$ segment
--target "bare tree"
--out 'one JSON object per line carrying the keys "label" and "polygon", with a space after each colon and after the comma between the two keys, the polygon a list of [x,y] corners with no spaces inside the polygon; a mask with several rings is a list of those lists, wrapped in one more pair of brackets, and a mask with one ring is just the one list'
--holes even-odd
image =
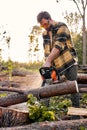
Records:
{"label": "bare tree", "polygon": [[38,58],[40,54],[39,53],[40,50],[39,45],[39,35],[41,34],[42,30],[39,26],[34,26],[32,29],[32,30],[28,37],[29,37],[29,48],[28,53],[29,51],[29,57],[30,61],[34,62],[32,61],[34,57],[37,62],[39,59],[40,58]]}

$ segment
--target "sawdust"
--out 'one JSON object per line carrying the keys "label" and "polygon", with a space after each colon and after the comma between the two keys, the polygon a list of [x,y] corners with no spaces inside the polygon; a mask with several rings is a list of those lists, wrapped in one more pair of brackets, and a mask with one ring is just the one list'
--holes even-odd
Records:
{"label": "sawdust", "polygon": [[[29,74],[23,77],[19,76],[15,76],[11,79],[16,83],[19,83],[20,85],[20,87],[19,88],[23,90],[27,90],[34,89],[41,87],[42,80],[40,74],[38,73],[29,73]],[[9,106],[9,108],[23,110],[27,111],[28,109],[26,103],[26,102],[22,103]]]}
{"label": "sawdust", "polygon": [[34,73],[36,72],[28,74],[27,75],[23,77],[19,76],[15,76],[13,77],[13,81],[20,84],[20,89],[25,90],[27,90],[37,88],[41,86],[42,79],[41,78],[40,74],[38,73]]}

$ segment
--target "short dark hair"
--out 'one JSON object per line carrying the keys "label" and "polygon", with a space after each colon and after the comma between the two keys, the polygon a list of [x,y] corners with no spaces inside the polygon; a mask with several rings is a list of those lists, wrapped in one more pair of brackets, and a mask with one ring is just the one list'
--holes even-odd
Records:
{"label": "short dark hair", "polygon": [[41,11],[37,16],[37,21],[40,22],[42,22],[40,21],[44,18],[47,19],[51,19],[51,18],[50,14],[46,11]]}

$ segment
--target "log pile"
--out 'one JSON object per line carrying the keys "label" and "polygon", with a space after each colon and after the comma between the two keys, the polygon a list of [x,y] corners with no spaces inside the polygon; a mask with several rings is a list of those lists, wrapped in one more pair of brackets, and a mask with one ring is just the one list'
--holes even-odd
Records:
{"label": "log pile", "polygon": [[[87,119],[72,120],[68,120],[64,121],[65,120],[50,122],[47,121],[45,122],[34,123],[30,124],[30,123],[28,115],[28,112],[24,111],[21,111],[13,109],[6,108],[0,107],[0,125],[1,129],[0,130],[25,130],[23,129],[30,130],[47,130],[45,129],[50,130],[54,130],[52,129],[56,130],[54,129],[58,130],[56,129],[60,130],[64,129],[75,130],[81,129],[81,127],[84,127],[84,129],[87,128]],[[72,110],[74,110],[74,115],[78,115],[75,113],[79,110],[80,113],[81,112],[83,116],[84,115],[86,114],[84,113],[87,113],[86,109],[84,112],[81,110],[76,108],[69,108],[70,110],[69,109],[69,114],[72,114]],[[81,114],[79,113],[79,114],[80,116]]]}
{"label": "log pile", "polygon": [[78,84],[87,84],[87,74],[83,74],[79,73],[77,75],[77,80]]}
{"label": "log pile", "polygon": [[87,64],[83,65],[78,65],[78,69],[81,70],[86,71],[87,73]]}
{"label": "log pile", "polygon": [[[0,91],[5,91],[14,92],[14,94],[8,95],[10,96],[0,98],[0,127],[8,127],[12,126],[23,125],[29,123],[28,112],[25,112],[11,109],[7,108],[8,106],[25,102],[28,100],[27,95],[31,93],[39,99],[51,97],[60,95],[69,94],[80,92],[86,92],[87,94],[87,75],[85,74],[78,74],[77,82],[75,81],[67,81],[62,83],[49,85],[45,87],[35,89],[31,90],[26,90],[28,91],[21,90],[14,88],[0,88]],[[48,127],[51,130],[58,128],[63,128],[63,126],[68,129],[70,128],[71,129],[76,126],[76,128],[80,126],[82,124],[83,126],[87,126],[87,119],[81,119],[78,121],[71,121],[53,122],[49,122],[45,124],[45,122],[43,123],[38,123],[38,129],[37,129],[37,126],[32,127],[34,126],[32,125],[24,126],[24,128],[28,129],[31,128],[30,130],[33,130],[33,128],[36,127],[35,130],[40,130],[39,129],[46,130],[44,129]],[[11,128],[11,130],[16,130],[16,128]],[[23,127],[19,127],[22,129],[20,130],[22,130]],[[77,83],[78,81],[78,85]],[[74,122],[74,126],[73,124]],[[81,113],[80,114],[81,116]]]}

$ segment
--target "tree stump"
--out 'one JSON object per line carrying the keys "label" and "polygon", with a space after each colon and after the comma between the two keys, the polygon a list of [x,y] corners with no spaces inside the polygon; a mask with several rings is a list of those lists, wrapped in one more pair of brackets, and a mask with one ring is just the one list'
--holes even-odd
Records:
{"label": "tree stump", "polygon": [[7,127],[16,126],[20,126],[26,124],[30,123],[29,122],[29,113],[26,111],[21,111],[23,110],[19,111],[21,110],[12,109],[8,108],[0,107],[0,127]]}

